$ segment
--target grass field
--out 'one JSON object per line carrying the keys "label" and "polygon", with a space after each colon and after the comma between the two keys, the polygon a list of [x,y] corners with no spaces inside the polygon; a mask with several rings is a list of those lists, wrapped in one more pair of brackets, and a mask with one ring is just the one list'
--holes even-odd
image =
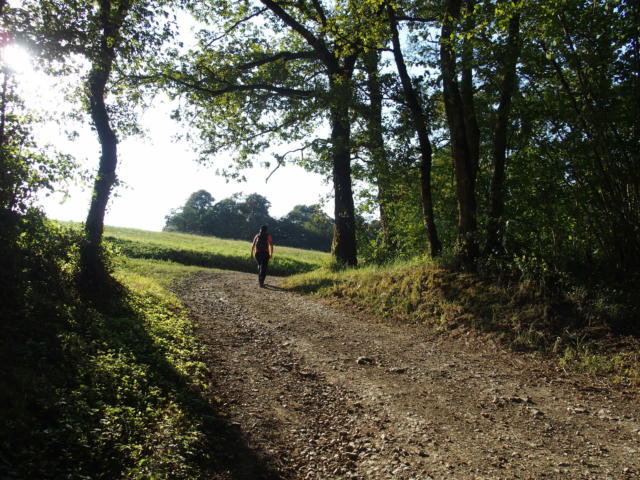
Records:
{"label": "grass field", "polygon": [[[105,240],[116,247],[124,256],[131,258],[166,261],[182,265],[240,271],[251,273],[256,272],[256,262],[250,255],[251,245],[250,241],[234,240],[172,232],[154,232],[130,228],[106,226],[104,236]],[[277,276],[286,276],[299,273],[309,272],[329,263],[331,258],[330,253],[278,246],[276,240],[273,259],[269,263],[269,274]],[[63,223],[65,225],[79,228],[79,224]]]}

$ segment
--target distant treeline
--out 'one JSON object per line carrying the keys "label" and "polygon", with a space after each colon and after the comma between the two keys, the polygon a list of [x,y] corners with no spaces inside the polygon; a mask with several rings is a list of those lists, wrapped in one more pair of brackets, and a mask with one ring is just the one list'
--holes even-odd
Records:
{"label": "distant treeline", "polygon": [[216,203],[211,194],[204,189],[193,193],[182,207],[173,210],[167,215],[164,230],[215,236],[225,238],[251,240],[262,224],[267,224],[276,244],[313,250],[330,251],[333,231],[333,221],[316,205],[297,205],[285,216],[279,219],[272,218],[269,213],[270,203],[265,197],[254,193],[245,197],[237,195],[222,200]]}

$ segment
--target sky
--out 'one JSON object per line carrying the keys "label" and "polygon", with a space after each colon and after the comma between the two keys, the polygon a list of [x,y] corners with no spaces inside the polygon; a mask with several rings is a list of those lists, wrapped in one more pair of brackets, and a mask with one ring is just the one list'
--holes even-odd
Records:
{"label": "sky", "polygon": [[[190,145],[172,140],[179,127],[169,116],[170,109],[167,103],[159,101],[140,116],[141,127],[146,133],[144,138],[136,137],[124,139],[118,146],[119,163],[117,173],[119,179],[125,185],[117,187],[111,197],[105,219],[105,225],[137,228],[155,231],[161,231],[170,211],[183,205],[191,193],[204,188],[218,201],[237,193],[263,195],[271,202],[270,215],[277,218],[286,215],[294,206],[314,204],[324,200],[324,210],[332,217],[333,201],[330,197],[332,189],[322,176],[307,172],[298,166],[288,165],[280,168],[265,182],[271,170],[258,167],[246,171],[247,183],[229,182],[215,174],[216,167],[228,165],[228,158],[213,158],[210,166],[199,166],[195,161],[196,155]],[[15,71],[26,105],[42,112],[49,120],[36,129],[37,141],[51,144],[63,152],[72,154],[85,170],[94,175],[97,170],[100,150],[96,134],[86,125],[77,126],[78,136],[70,141],[63,132],[65,125],[56,120],[56,111],[63,108],[60,102],[62,95],[56,80],[34,70],[27,51],[13,46],[4,52],[5,60]],[[84,222],[89,206],[92,184],[68,186],[68,197],[58,193],[38,200],[50,219]],[[273,161],[270,154],[266,153],[264,160]],[[282,146],[283,153],[289,148]]]}

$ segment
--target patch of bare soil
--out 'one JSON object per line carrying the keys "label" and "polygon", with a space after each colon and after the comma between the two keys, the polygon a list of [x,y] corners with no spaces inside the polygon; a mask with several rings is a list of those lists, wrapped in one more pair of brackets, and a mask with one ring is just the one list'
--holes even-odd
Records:
{"label": "patch of bare soil", "polygon": [[218,479],[253,479],[264,478],[301,479],[633,479],[640,478],[640,397],[637,389],[624,390],[581,376],[568,374],[537,357],[500,350],[493,342],[462,333],[457,336],[438,334],[424,326],[400,325],[338,309],[325,303],[280,290],[277,279],[267,278],[267,289],[258,289],[256,275],[229,273],[197,273],[177,291],[196,319],[200,338],[210,352],[206,360],[212,373],[212,397],[218,401],[225,423],[215,455],[220,466],[210,477]]}

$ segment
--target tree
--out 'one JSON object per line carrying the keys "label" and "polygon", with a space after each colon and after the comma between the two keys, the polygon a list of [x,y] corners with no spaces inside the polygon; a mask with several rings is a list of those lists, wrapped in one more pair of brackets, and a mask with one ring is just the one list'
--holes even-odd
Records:
{"label": "tree", "polygon": [[124,133],[126,121],[114,121],[114,116],[120,120],[131,114],[126,107],[107,103],[107,97],[125,86],[123,82],[116,86],[111,74],[116,70],[125,78],[127,73],[140,67],[140,59],[161,45],[169,34],[169,23],[165,21],[164,0],[75,0],[71,2],[59,0],[25,0],[13,13],[16,20],[15,26],[20,35],[32,43],[43,59],[51,64],[57,60],[66,66],[71,55],[81,55],[89,65],[89,72],[83,80],[85,105],[101,146],[100,159],[90,206],[85,225],[86,242],[81,251],[81,267],[85,285],[90,285],[105,277],[106,269],[101,258],[101,244],[104,225],[104,217],[111,192],[116,182],[118,130]]}
{"label": "tree", "polygon": [[302,248],[327,251],[330,247],[334,223],[315,205],[310,206],[300,205],[296,206],[286,216],[279,220],[272,218],[269,213],[270,203],[265,197],[254,193],[244,197],[237,194],[214,204],[211,195],[203,189],[192,194],[184,205],[167,215],[164,230],[217,236],[223,238],[250,240],[262,224],[267,224],[278,244]]}
{"label": "tree", "polygon": [[207,229],[202,233],[218,236],[223,238],[246,239],[250,236],[253,229],[249,230],[246,218],[243,214],[243,210],[242,206],[238,200],[238,195],[230,198],[224,199],[215,204],[211,212],[207,217]]}
{"label": "tree", "polygon": [[391,201],[389,193],[389,186],[391,174],[383,130],[383,95],[379,69],[380,53],[375,49],[371,49],[364,54],[364,64],[366,72],[366,80],[369,103],[366,113],[367,148],[371,158],[373,178],[377,189],[377,200],[379,208],[382,237],[385,250],[391,251],[394,249],[390,221],[390,215]]}
{"label": "tree", "polygon": [[269,208],[271,207],[271,203],[263,196],[256,193],[252,193],[246,197],[243,203],[242,209],[244,213],[249,231],[256,230],[263,224],[268,224],[271,218],[269,214]]}
{"label": "tree", "polygon": [[322,237],[325,245],[321,250],[327,250],[330,244],[333,230],[333,221],[321,209],[319,205],[296,205],[288,214],[280,219],[280,223],[287,223],[301,227],[309,232],[314,233]]}
{"label": "tree", "polygon": [[208,191],[200,190],[190,195],[184,206],[170,213],[166,218],[166,224],[163,230],[205,234],[210,227],[208,216],[214,204],[214,199]]}
{"label": "tree", "polygon": [[117,49],[122,39],[122,27],[133,3],[128,0],[117,1],[101,0],[98,5],[97,25],[100,37],[97,51],[90,57],[91,69],[87,82],[87,94],[89,102],[89,112],[101,146],[101,155],[90,206],[85,225],[87,242],[82,251],[81,267],[83,271],[83,278],[92,281],[105,273],[105,268],[101,261],[100,249],[104,225],[104,217],[111,191],[116,181],[117,151],[117,138],[112,125],[105,100],[107,85],[117,53]]}
{"label": "tree", "polygon": [[[246,158],[266,148],[271,141],[263,139],[265,135],[304,143],[298,151],[312,150],[317,160],[313,166],[306,161],[305,166],[330,174],[333,181],[335,198],[335,224],[333,252],[338,262],[356,266],[357,258],[353,194],[351,181],[351,126],[350,111],[353,101],[352,78],[359,51],[357,39],[348,36],[354,22],[343,10],[347,5],[335,5],[330,9],[315,1],[303,2],[295,5],[269,0],[262,0],[263,9],[239,4],[225,13],[230,20],[226,35],[220,36],[209,35],[203,45],[217,44],[220,48],[213,52],[207,47],[190,55],[190,59],[177,71],[165,76],[180,92],[187,93],[210,118],[217,118],[217,126],[206,120],[198,119],[198,125],[207,141],[206,152],[218,151],[234,144],[240,166],[247,166]],[[309,127],[317,127],[321,117],[328,120],[330,131],[329,138],[306,141],[304,134]],[[251,32],[250,41],[243,43],[231,40],[241,35]],[[250,20],[259,16],[263,19],[257,28]],[[279,164],[285,161],[286,154],[278,158]],[[220,125],[224,125],[228,132],[222,132]]]}
{"label": "tree", "polygon": [[542,54],[540,75],[548,76],[543,88],[549,102],[561,114],[546,119],[555,136],[548,139],[554,155],[561,154],[564,163],[566,191],[575,206],[573,216],[579,224],[580,232],[593,243],[579,247],[607,253],[608,261],[625,273],[640,264],[640,174],[637,167],[640,157],[637,146],[640,140],[639,115],[640,58],[637,25],[639,14],[638,6],[633,2],[622,1],[593,3],[575,0],[567,3],[565,8],[551,8],[546,1],[533,10],[537,20],[534,27],[527,30],[527,39]]}
{"label": "tree", "polygon": [[76,165],[69,157],[54,151],[50,146],[38,145],[32,129],[39,121],[32,113],[27,111],[16,91],[17,87],[11,71],[4,63],[0,67],[0,215],[5,222],[24,214],[33,207],[33,201],[38,192],[53,191],[55,183],[73,175]]}
{"label": "tree", "polygon": [[462,69],[462,80],[458,81],[455,28],[461,17],[461,0],[446,0],[442,23],[440,41],[440,59],[445,109],[449,129],[456,180],[456,188],[459,214],[458,219],[460,259],[467,268],[472,268],[479,253],[477,234],[475,186],[478,165],[478,146],[479,138],[473,110],[471,68],[468,57],[468,47],[465,47],[465,57]]}
{"label": "tree", "polygon": [[[55,151],[49,145],[38,145],[32,128],[43,120],[27,110],[19,94],[14,73],[6,63],[4,53],[5,48],[13,43],[13,35],[8,31],[9,25],[4,23],[7,19],[3,15],[0,24],[0,217],[9,222],[9,218],[24,214],[33,207],[33,201],[38,192],[53,191],[54,184],[72,175],[76,166],[70,157]],[[0,7],[0,14],[4,8],[3,3]]]}
{"label": "tree", "polygon": [[431,184],[432,148],[428,133],[428,127],[421,103],[408,73],[401,48],[398,27],[398,23],[395,10],[391,4],[387,3],[386,7],[387,11],[393,49],[394,58],[403,89],[405,101],[411,113],[419,143],[420,157],[420,171],[421,193],[424,223],[427,231],[431,255],[435,257],[440,254],[441,246],[435,222]]}
{"label": "tree", "polygon": [[506,151],[513,92],[517,89],[517,73],[516,69],[520,50],[520,11],[511,12],[508,22],[506,43],[504,47],[504,62],[502,66],[500,91],[499,95],[500,99],[495,117],[495,129],[493,145],[493,165],[489,198],[489,209],[485,250],[488,253],[503,253],[504,211],[504,187]]}

